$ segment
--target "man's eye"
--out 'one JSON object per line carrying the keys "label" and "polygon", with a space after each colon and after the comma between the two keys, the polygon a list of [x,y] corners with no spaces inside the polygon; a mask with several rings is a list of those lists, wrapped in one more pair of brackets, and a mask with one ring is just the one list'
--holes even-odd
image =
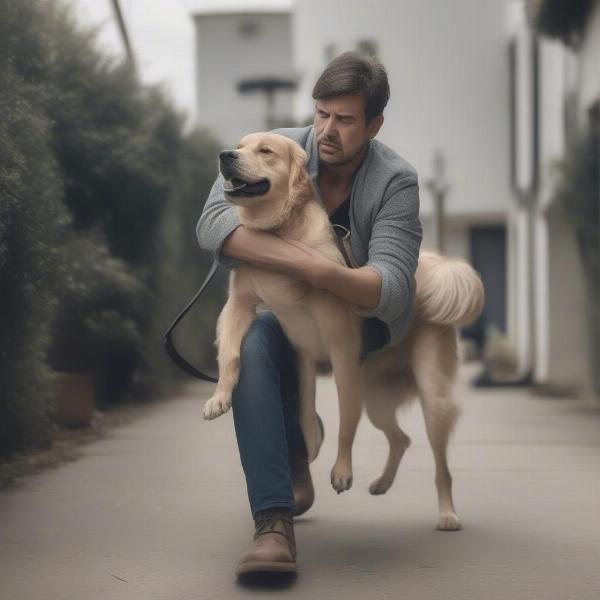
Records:
{"label": "man's eye", "polygon": [[272,152],[273,151],[268,148],[261,148],[259,151],[264,154],[271,154]]}

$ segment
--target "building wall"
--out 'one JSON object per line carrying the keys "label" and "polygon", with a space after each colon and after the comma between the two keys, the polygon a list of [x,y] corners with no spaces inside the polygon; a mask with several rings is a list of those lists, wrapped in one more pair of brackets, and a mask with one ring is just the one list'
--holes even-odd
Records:
{"label": "building wall", "polygon": [[550,285],[557,267],[550,256],[552,243],[556,245],[560,231],[551,236],[548,221],[552,194],[556,181],[556,164],[562,157],[565,151],[565,126],[564,109],[567,85],[567,56],[563,45],[559,42],[539,39],[539,163],[539,191],[537,195],[534,230],[534,277],[535,310],[533,315],[535,340],[534,373],[536,380],[546,382],[555,373],[551,349],[551,337],[555,314],[551,313],[551,301],[554,297],[551,293]]}
{"label": "building wall", "polygon": [[545,374],[540,372],[537,377],[539,381],[561,386],[573,386],[585,392],[589,391],[591,383],[587,331],[587,310],[584,286],[584,278],[581,263],[573,229],[558,215],[551,215],[548,224],[548,236],[551,241],[549,245],[549,262],[550,266],[548,296],[549,303],[548,326],[548,370]]}
{"label": "building wall", "polygon": [[[240,81],[251,78],[264,77],[293,78],[290,36],[290,13],[260,14],[233,14],[205,14],[196,16],[196,79],[198,106],[197,113],[198,124],[213,131],[225,146],[232,146],[246,133],[268,129],[266,95],[258,92],[246,95],[238,93],[237,85]],[[290,118],[292,114],[293,91],[277,92],[274,112],[277,119]]]}
{"label": "building wall", "polygon": [[[303,0],[296,4],[294,16],[294,64],[300,78],[299,92],[296,100],[296,118],[305,118],[313,112],[312,86],[330,57],[344,50],[357,48],[360,40],[372,40],[376,44],[379,57],[387,68],[391,89],[391,98],[385,113],[385,122],[379,137],[416,167],[422,184],[430,176],[432,156],[436,146],[445,152],[451,189],[447,201],[449,216],[462,215],[466,218],[474,215],[505,214],[510,196],[509,179],[508,74],[505,39],[505,5],[497,0],[455,0],[451,1],[393,0],[330,0],[324,3],[317,0]],[[422,185],[422,215],[431,213],[431,198]]]}
{"label": "building wall", "polygon": [[532,296],[532,282],[535,266],[532,262],[531,255],[532,232],[529,213],[526,207],[518,206],[514,211],[511,231],[513,239],[512,244],[513,259],[511,263],[512,269],[510,276],[512,287],[511,297],[513,304],[509,322],[509,329],[515,349],[518,367],[522,375],[532,370],[532,359],[535,354],[534,340],[532,339],[533,327],[532,317],[535,309],[532,305],[535,301],[535,296]]}

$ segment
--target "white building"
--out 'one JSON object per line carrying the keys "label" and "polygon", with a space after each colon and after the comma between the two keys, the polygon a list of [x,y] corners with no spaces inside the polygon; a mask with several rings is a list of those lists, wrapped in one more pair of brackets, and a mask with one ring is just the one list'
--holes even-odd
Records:
{"label": "white building", "polygon": [[509,332],[516,348],[520,370],[531,373],[535,382],[561,388],[579,387],[585,394],[591,385],[583,270],[573,229],[551,202],[556,183],[556,164],[567,152],[567,137],[589,119],[590,110],[600,102],[600,1],[596,4],[578,51],[573,51],[560,42],[537,37],[528,23],[524,1],[514,0],[509,8],[509,42],[513,58],[512,69],[514,153],[514,198],[511,204],[509,234]]}
{"label": "white building", "polygon": [[272,83],[294,83],[291,53],[291,0],[195,0],[187,3],[195,23],[196,50],[197,124],[211,130],[226,148],[233,145],[246,133],[264,130],[283,123],[288,124],[292,113],[293,89],[274,91],[271,101],[265,91],[240,92],[240,85],[265,87]]}

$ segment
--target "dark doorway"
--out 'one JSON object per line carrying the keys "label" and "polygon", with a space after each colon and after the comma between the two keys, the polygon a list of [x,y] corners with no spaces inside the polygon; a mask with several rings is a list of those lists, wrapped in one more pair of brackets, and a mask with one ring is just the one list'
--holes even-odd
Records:
{"label": "dark doorway", "polygon": [[470,229],[470,253],[472,266],[480,273],[485,288],[486,300],[482,314],[478,321],[471,326],[463,330],[463,336],[472,338],[481,348],[485,342],[485,334],[488,326],[494,325],[506,334],[506,292],[507,288],[506,249],[506,225],[490,225],[488,226],[475,226]]}

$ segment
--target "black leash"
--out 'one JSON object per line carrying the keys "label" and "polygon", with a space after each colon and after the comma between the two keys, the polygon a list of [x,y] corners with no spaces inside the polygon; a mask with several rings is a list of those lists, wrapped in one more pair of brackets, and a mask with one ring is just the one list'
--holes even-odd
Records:
{"label": "black leash", "polygon": [[218,266],[218,261],[215,259],[206,278],[198,291],[185,308],[181,311],[168,328],[164,335],[164,340],[166,352],[176,365],[192,376],[208,382],[217,383],[217,379],[206,374],[197,369],[182,357],[175,347],[172,338],[172,332],[181,319],[183,318],[198,299],[214,276]]}

